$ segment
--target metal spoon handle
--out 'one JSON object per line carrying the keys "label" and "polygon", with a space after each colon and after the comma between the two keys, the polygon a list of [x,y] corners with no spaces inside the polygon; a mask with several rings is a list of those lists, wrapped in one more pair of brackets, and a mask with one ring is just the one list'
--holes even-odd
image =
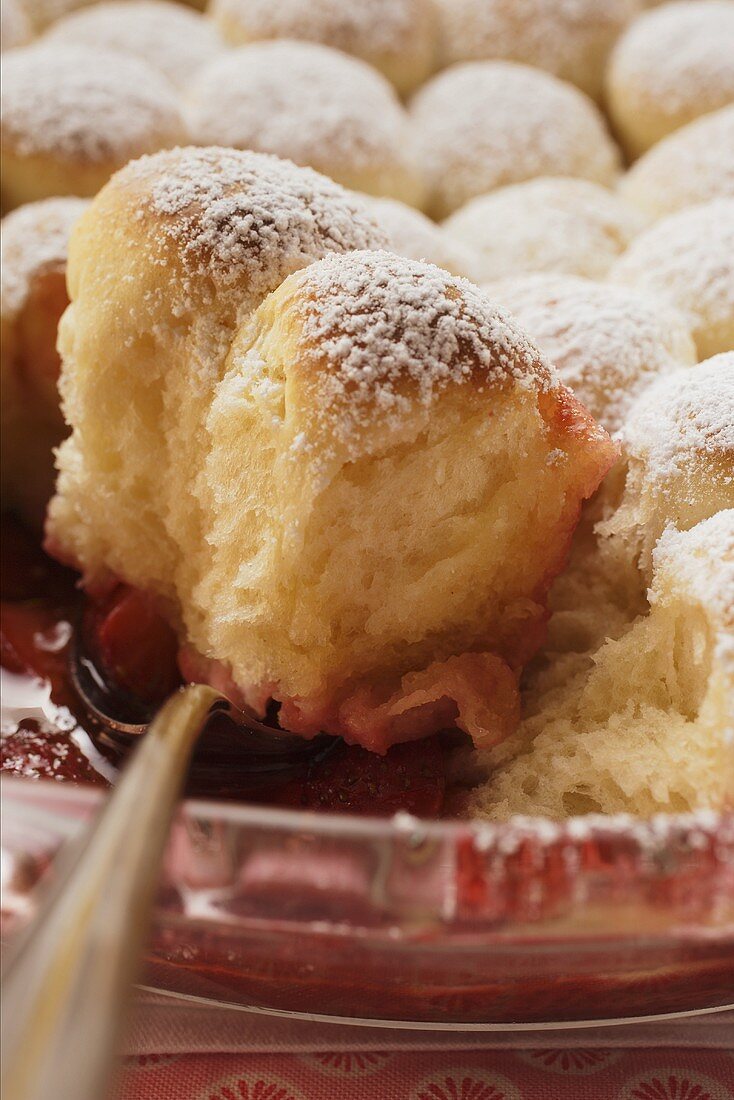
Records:
{"label": "metal spoon handle", "polygon": [[38,917],[11,947],[3,973],[1,1092],[4,1100],[101,1100],[114,1064],[129,992],[139,966],[170,823],[194,744],[209,714],[223,698],[209,686],[188,686],[169,699],[151,725],[90,832],[60,859]]}

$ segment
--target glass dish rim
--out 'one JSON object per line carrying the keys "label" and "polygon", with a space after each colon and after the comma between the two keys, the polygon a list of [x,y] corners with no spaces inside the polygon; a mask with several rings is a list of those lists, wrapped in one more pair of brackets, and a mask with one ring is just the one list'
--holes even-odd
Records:
{"label": "glass dish rim", "polygon": [[[625,838],[659,845],[672,836],[699,830],[722,831],[726,840],[734,840],[734,810],[703,810],[669,813],[661,812],[646,818],[627,813],[574,815],[558,821],[545,816],[514,815],[505,821],[492,822],[474,818],[422,818],[403,811],[384,817],[280,807],[221,798],[182,798],[176,813],[198,818],[215,817],[230,824],[255,826],[294,831],[304,831],[316,835],[371,839],[398,838],[418,834],[428,840],[462,838],[472,834],[482,846],[493,840],[531,839],[544,848],[561,841],[581,842],[601,836]],[[35,779],[0,774],[0,799],[6,790],[27,792],[34,803],[40,802],[36,792],[53,791],[54,803],[85,803],[92,807],[103,803],[107,790],[92,785],[60,782],[52,779]]]}
{"label": "glass dish rim", "polygon": [[[186,936],[223,939],[225,948],[247,942],[246,965],[287,936],[317,952],[334,951],[345,959],[355,946],[377,954],[377,977],[391,966],[408,970],[417,958],[457,972],[463,960],[480,950],[502,973],[518,959],[525,965],[563,969],[574,956],[582,968],[615,955],[643,960],[672,953],[682,959],[701,951],[714,959],[734,958],[734,812],[659,815],[646,821],[629,815],[601,815],[558,822],[526,817],[494,825],[468,820],[421,820],[406,814],[371,818],[209,799],[183,799],[173,825],[171,852],[183,837],[187,849],[200,829],[205,841],[200,867],[216,867],[205,840],[211,830],[230,846],[237,877],[224,880],[235,908],[177,906],[179,891],[200,889],[189,876],[190,863],[164,861],[156,927],[168,942],[187,943]],[[108,792],[100,788],[9,776],[0,777],[3,818],[11,823],[9,853],[48,861],[101,807]],[[692,1007],[576,1019],[514,1020],[514,1027],[497,1027],[501,1020],[428,1019],[407,1009],[404,1016],[334,1011],[323,1013],[323,1022],[452,1031],[553,1030],[691,1016],[701,1007]],[[211,1007],[261,1010],[266,1013],[313,1020],[314,1007],[303,1010],[208,993],[196,1000]],[[367,880],[332,896],[329,884],[308,892],[335,853],[340,867],[367,869]],[[490,866],[509,870],[510,887],[491,885],[476,903],[472,874],[476,864],[480,878]],[[563,887],[556,910],[550,875],[561,857],[579,871]],[[186,988],[159,971],[143,985],[158,994],[180,996]],[[257,895],[258,881],[245,875],[275,853],[277,871],[265,880],[266,895]],[[527,896],[536,887],[549,887],[550,908],[517,905],[517,894]],[[371,907],[372,887],[388,867],[395,888]],[[724,995],[709,1011],[725,1011],[731,997]],[[293,851],[299,863],[295,881],[291,876]],[[619,892],[606,909],[608,887]],[[304,882],[308,901],[300,909]],[[468,888],[460,878],[469,869]],[[201,889],[206,903],[208,880]],[[692,909],[685,894],[695,895]]]}

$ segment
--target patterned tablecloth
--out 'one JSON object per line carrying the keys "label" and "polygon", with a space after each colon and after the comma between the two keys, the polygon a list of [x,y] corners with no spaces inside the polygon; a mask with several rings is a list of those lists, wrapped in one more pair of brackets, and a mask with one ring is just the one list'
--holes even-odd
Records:
{"label": "patterned tablecloth", "polygon": [[491,1033],[431,1033],[331,1025],[214,1009],[148,996],[136,1009],[116,1096],[121,1100],[566,1100],[734,1100],[734,1012],[650,1025],[535,1032]]}

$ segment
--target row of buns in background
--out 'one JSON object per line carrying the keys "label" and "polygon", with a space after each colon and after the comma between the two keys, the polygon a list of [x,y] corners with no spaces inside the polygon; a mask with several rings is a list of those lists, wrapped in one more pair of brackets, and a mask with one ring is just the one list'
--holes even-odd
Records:
{"label": "row of buns in background", "polygon": [[[34,42],[7,55],[3,123],[6,206],[44,195],[92,195],[121,162],[154,149],[187,141],[241,146],[287,156],[367,195],[364,201],[397,252],[469,276],[509,308],[596,417],[622,441],[623,461],[585,517],[568,572],[554,591],[549,646],[526,691],[526,715],[516,738],[467,769],[481,777],[468,811],[492,817],[514,812],[683,809],[716,804],[728,794],[727,743],[720,736],[734,688],[734,672],[717,639],[734,630],[734,578],[726,570],[734,544],[734,343],[734,4],[729,0],[675,0],[646,13],[641,3],[443,0],[439,3],[221,0],[210,17],[161,0],[132,0],[89,6],[50,25]],[[50,492],[49,448],[64,432],[56,392],[55,328],[66,301],[64,277],[68,233],[85,205],[83,198],[51,198],[10,213],[3,233],[3,374],[4,462],[9,497],[38,517]],[[693,640],[687,648],[674,641],[687,631]]]}
{"label": "row of buns in background", "polygon": [[[734,95],[734,8],[731,0],[678,0],[644,12],[642,0],[375,0],[293,0],[275,5],[263,0],[213,0],[206,14],[167,0],[116,0],[86,5],[75,0],[3,0],[3,42],[6,53],[2,104],[3,208],[55,194],[93,195],[110,174],[133,157],[179,143],[218,144],[273,153],[320,170],[351,189],[396,198],[443,219],[475,196],[538,176],[571,176],[614,187],[624,161],[610,128],[627,158],[636,157],[685,125],[732,102]],[[658,209],[648,190],[657,162],[628,181],[631,195]]]}

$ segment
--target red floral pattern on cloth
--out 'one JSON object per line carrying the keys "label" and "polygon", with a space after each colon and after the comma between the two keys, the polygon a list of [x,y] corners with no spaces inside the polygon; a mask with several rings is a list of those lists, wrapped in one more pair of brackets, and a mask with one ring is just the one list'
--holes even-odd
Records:
{"label": "red floral pattern on cloth", "polygon": [[619,1051],[588,1048],[569,1048],[555,1049],[551,1048],[519,1052],[519,1057],[529,1065],[561,1075],[586,1075],[602,1071],[618,1060],[621,1055]]}
{"label": "red floral pattern on cloth", "polygon": [[333,1052],[298,1054],[254,1054],[149,1056],[128,1058],[116,1100],[734,1100],[734,1055],[724,1051],[696,1049],[630,1049],[626,1050],[558,1049],[547,1047],[530,1050],[416,1051],[396,1052]]}
{"label": "red floral pattern on cloth", "polygon": [[334,1052],[318,1053],[302,1056],[306,1062],[321,1072],[331,1076],[340,1077],[364,1076],[379,1071],[393,1055],[382,1052],[358,1052]]}
{"label": "red floral pattern on cloth", "polygon": [[[696,1075],[690,1077],[682,1072],[665,1068],[653,1073],[638,1075],[622,1089],[622,1098],[633,1100],[716,1100],[718,1086],[716,1080]],[[732,1065],[732,1076],[734,1076],[734,1065]]]}
{"label": "red floral pattern on cloth", "polygon": [[412,1100],[521,1100],[521,1094],[512,1082],[491,1072],[478,1069],[468,1069],[462,1066],[432,1074],[413,1091]]}

